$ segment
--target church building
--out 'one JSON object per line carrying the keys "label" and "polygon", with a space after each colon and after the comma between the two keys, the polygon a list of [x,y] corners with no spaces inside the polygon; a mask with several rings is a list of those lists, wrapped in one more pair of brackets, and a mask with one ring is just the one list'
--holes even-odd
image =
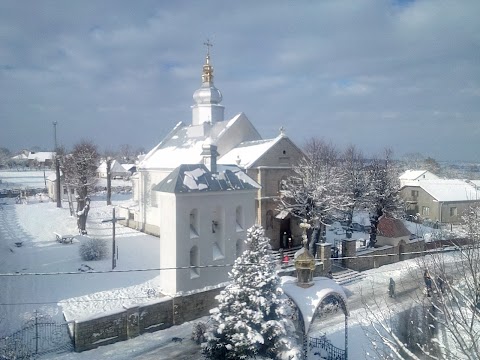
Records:
{"label": "church building", "polygon": [[[257,223],[265,228],[266,234],[272,241],[273,249],[287,245],[281,243],[286,234],[300,245],[301,236],[296,219],[285,213],[276,210],[281,181],[291,174],[293,165],[298,163],[303,153],[286,135],[282,127],[278,136],[272,139],[263,139],[244,113],[239,113],[228,120],[224,118],[225,109],[222,103],[222,93],[215,86],[210,54],[208,50],[202,72],[202,85],[193,93],[192,118],[189,123],[179,122],[161,142],[151,150],[137,166],[137,172],[133,177],[134,205],[122,210],[122,215],[127,216],[129,226],[160,237],[160,241],[183,246],[185,241],[202,237],[202,231],[207,231],[210,240],[214,242],[212,249],[202,253],[200,247],[191,247],[189,251],[190,265],[205,265],[217,258],[229,258],[229,252],[237,255],[241,245],[238,240],[245,239],[247,228]],[[225,181],[223,186],[210,187],[210,179]],[[224,246],[222,236],[233,243],[230,250]],[[182,227],[189,230],[179,238]],[[165,252],[161,257],[167,261],[168,256]]]}

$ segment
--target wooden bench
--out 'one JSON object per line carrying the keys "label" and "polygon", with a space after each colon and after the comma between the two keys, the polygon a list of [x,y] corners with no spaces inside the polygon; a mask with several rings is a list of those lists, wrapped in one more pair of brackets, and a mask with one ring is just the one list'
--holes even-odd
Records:
{"label": "wooden bench", "polygon": [[65,244],[69,242],[69,243],[73,243],[73,241],[74,235],[62,235],[58,233],[54,232],[54,234],[56,237],[56,241],[60,243]]}

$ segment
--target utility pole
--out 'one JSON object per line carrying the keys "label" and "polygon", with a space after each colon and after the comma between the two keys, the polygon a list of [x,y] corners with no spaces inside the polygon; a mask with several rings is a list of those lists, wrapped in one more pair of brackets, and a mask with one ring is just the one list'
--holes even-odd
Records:
{"label": "utility pole", "polygon": [[112,158],[109,156],[108,155],[106,162],[107,180],[107,205],[111,205],[111,168]]}
{"label": "utility pole", "polygon": [[57,125],[57,121],[53,121],[54,133],[54,143],[55,149],[54,147],[55,155],[55,162],[56,184],[56,190],[55,188],[56,198],[57,208],[61,208],[62,207],[61,202],[61,190],[60,171],[60,167],[58,154],[57,135],[56,127]]}
{"label": "utility pole", "polygon": [[112,222],[113,227],[112,230],[112,237],[113,241],[112,242],[112,269],[113,271],[116,266],[116,254],[115,235],[115,225],[118,220],[125,220],[125,218],[123,217],[118,217],[118,219],[115,215],[115,208],[111,209],[113,211],[111,219],[108,219],[102,220],[102,223],[108,222]]}

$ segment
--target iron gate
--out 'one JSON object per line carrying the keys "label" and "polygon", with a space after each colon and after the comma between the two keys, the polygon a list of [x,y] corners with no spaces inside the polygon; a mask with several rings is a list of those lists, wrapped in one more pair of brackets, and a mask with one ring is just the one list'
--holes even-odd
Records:
{"label": "iron gate", "polygon": [[29,359],[36,355],[51,353],[59,353],[73,351],[73,344],[68,332],[68,323],[58,324],[53,322],[51,318],[44,316],[40,316],[36,314],[34,319],[27,322],[22,329],[6,337],[0,339],[0,360],[19,359]]}
{"label": "iron gate", "polygon": [[319,359],[334,360],[346,360],[346,354],[345,350],[336,347],[329,341],[325,335],[323,335],[319,338],[309,337],[309,344],[310,350],[315,349],[314,355],[319,356]]}

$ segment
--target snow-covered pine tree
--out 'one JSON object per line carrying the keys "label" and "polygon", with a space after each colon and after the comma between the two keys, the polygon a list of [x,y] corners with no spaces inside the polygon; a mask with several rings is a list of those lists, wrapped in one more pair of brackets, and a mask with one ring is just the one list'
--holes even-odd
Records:
{"label": "snow-covered pine tree", "polygon": [[264,356],[271,359],[276,359],[284,343],[287,332],[287,320],[282,317],[281,301],[280,297],[282,292],[279,286],[279,279],[275,271],[275,261],[269,253],[270,246],[268,238],[264,236],[264,231],[262,227],[256,225],[248,229],[246,242],[247,248],[237,259],[230,274],[232,281],[217,297],[219,303],[218,307],[212,310],[210,320],[213,324],[207,335],[207,342],[202,353],[209,359],[245,359],[257,356]]}

